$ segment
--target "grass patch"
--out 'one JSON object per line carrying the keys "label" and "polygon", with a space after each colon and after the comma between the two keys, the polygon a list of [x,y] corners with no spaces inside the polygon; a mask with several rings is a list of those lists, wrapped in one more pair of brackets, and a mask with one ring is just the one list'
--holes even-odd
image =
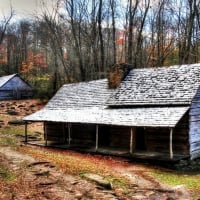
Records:
{"label": "grass patch", "polygon": [[166,172],[162,170],[156,169],[157,170],[152,170],[149,174],[161,182],[170,186],[185,185],[192,193],[196,194],[200,194],[200,174],[188,174],[176,172],[172,171],[173,172]]}
{"label": "grass patch", "polygon": [[0,130],[1,133],[7,135],[24,135],[24,127],[22,126],[5,126],[4,128]]}
{"label": "grass patch", "polygon": [[3,138],[1,135],[0,140],[0,146],[16,146],[17,144],[17,139],[12,137],[7,136],[3,136]]}
{"label": "grass patch", "polygon": [[4,179],[2,180],[9,181],[13,181],[15,179],[15,175],[13,173],[1,166],[0,167],[0,177]]}

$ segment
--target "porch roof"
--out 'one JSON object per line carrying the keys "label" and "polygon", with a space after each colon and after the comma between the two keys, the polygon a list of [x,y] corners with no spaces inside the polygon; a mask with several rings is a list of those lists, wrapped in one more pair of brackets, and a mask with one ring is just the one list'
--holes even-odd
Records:
{"label": "porch roof", "polygon": [[37,122],[35,121],[48,122],[57,122],[82,123],[95,124],[118,125],[122,126],[145,127],[175,127],[176,125],[186,112],[188,111],[189,107],[161,107],[135,108],[127,109],[129,108],[119,109],[111,109],[96,107],[73,108],[63,109],[56,109],[50,110],[52,109],[45,108],[35,113],[30,115],[23,118],[24,121],[32,121]]}

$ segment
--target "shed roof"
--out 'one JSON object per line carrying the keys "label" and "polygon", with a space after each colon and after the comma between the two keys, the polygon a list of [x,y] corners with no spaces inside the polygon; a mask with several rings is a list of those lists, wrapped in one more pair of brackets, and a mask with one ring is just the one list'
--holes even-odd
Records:
{"label": "shed roof", "polygon": [[166,67],[156,68],[134,69],[130,71],[130,72],[115,92],[109,99],[107,102],[107,105],[112,106],[147,106],[152,105],[157,106],[162,105],[166,106],[173,105],[189,105],[191,102],[196,92],[200,85],[200,64],[192,64],[190,65],[185,65]]}
{"label": "shed roof", "polygon": [[0,77],[0,87],[1,87],[6,84],[9,80],[16,76],[18,74],[11,74],[13,75],[9,75]]}

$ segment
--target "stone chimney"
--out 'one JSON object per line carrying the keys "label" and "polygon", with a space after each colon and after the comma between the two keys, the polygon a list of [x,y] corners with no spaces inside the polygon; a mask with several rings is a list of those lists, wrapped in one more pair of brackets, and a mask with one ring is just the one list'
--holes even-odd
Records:
{"label": "stone chimney", "polygon": [[117,88],[120,84],[123,79],[124,81],[124,79],[128,74],[131,69],[133,69],[133,66],[129,64],[124,63],[121,63],[113,65],[108,74],[108,83],[109,89],[113,89]]}

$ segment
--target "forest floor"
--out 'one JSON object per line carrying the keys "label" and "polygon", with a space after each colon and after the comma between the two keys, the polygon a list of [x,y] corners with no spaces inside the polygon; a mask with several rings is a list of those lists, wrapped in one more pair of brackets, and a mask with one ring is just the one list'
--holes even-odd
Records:
{"label": "forest floor", "polygon": [[[174,187],[166,185],[162,182],[151,176],[151,171],[157,169],[157,167],[131,162],[121,158],[107,156],[83,154],[67,150],[54,149],[28,145],[24,145],[23,140],[23,134],[24,126],[11,124],[8,122],[19,120],[24,116],[33,112],[43,107],[45,103],[38,100],[25,100],[23,101],[10,101],[0,102],[1,111],[0,118],[1,123],[0,134],[0,200],[15,200],[35,199],[40,200],[51,199],[63,200],[88,199],[123,200],[127,199],[136,200],[185,200],[194,199],[190,191],[184,185],[179,185]],[[40,123],[35,124],[30,125],[32,134],[38,134],[43,129]],[[103,178],[103,183],[111,183],[109,188],[107,184],[103,184],[95,179],[98,174],[99,179]],[[94,179],[88,179],[88,174],[93,175]],[[196,195],[195,199],[199,199]]]}

